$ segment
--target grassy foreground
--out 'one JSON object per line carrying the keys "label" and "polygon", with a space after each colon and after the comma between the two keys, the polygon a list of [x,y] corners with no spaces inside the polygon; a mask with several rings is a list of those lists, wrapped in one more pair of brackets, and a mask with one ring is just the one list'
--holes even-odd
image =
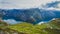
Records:
{"label": "grassy foreground", "polygon": [[[4,22],[0,22],[0,32],[1,30],[5,31],[9,32],[11,34],[13,33],[14,34],[14,32],[18,34],[60,34],[60,19],[55,19],[57,20],[53,20],[48,23],[44,23],[40,25],[38,24],[34,25],[30,23],[25,22],[12,25],[10,25]],[[5,32],[5,33],[6,33],[7,32]]]}

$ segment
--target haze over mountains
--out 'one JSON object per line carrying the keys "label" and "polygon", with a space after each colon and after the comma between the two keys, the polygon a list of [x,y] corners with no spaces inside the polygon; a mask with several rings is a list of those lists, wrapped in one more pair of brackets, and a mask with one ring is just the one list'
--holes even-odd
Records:
{"label": "haze over mountains", "polygon": [[58,10],[47,10],[36,8],[33,8],[29,9],[10,9],[8,10],[4,9],[0,9],[0,15],[3,15],[1,17],[4,19],[13,19],[17,21],[29,22],[35,24],[40,22],[41,21],[48,21],[54,18],[60,18],[60,11]]}
{"label": "haze over mountains", "polygon": [[[39,7],[35,8],[37,7],[33,8],[25,9],[0,9],[0,18],[1,16],[3,20],[6,21],[10,22],[11,20],[12,18],[13,22],[14,22],[18,21],[29,22],[34,24],[38,23],[42,21],[48,21],[54,18],[60,18],[60,7],[59,9],[60,5],[60,1],[56,1],[54,2],[48,3],[42,6],[42,9],[41,7],[37,8]],[[10,18],[10,21],[9,20]],[[17,21],[15,21],[15,20],[16,20]]]}

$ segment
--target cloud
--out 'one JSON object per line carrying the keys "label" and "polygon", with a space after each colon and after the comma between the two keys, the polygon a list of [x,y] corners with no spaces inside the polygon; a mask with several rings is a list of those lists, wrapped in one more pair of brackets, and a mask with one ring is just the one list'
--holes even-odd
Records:
{"label": "cloud", "polygon": [[41,21],[43,22],[38,23],[38,25],[40,25],[46,22]]}
{"label": "cloud", "polygon": [[17,21],[13,19],[9,19],[5,20],[5,18],[3,21],[9,24],[13,24],[20,23],[20,21]]}
{"label": "cloud", "polygon": [[42,9],[51,10],[60,10],[60,1],[56,1],[48,3],[47,3],[44,5],[43,5]]}
{"label": "cloud", "polygon": [[60,4],[60,1],[53,1],[55,2],[47,3],[46,2],[45,7],[50,8],[48,7],[53,7],[56,8],[60,6],[56,6]]}
{"label": "cloud", "polygon": [[[0,8],[6,8],[4,9],[15,8],[30,8],[35,7],[33,8],[40,7],[41,7],[43,3],[44,4],[45,4],[49,2],[55,1],[57,0],[0,0]],[[59,1],[60,0],[58,0],[58,1]]]}

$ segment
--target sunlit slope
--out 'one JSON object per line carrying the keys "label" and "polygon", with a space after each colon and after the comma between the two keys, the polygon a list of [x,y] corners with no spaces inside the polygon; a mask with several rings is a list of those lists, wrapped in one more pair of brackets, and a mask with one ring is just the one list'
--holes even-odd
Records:
{"label": "sunlit slope", "polygon": [[20,32],[25,32],[29,34],[59,34],[60,32],[60,23],[59,25],[60,22],[57,18],[56,20],[52,20],[51,22],[42,24],[40,25],[36,25],[38,24],[34,25],[29,23],[24,23],[26,22],[22,23],[13,25],[12,24],[9,28],[16,30]]}
{"label": "sunlit slope", "polygon": [[5,22],[0,22],[0,29],[2,29],[4,32],[4,30],[7,31],[13,32],[12,31],[21,33],[30,34],[60,34],[60,19],[54,19],[56,20],[52,20],[48,23],[44,23],[39,25],[39,24],[34,25],[30,23],[24,22],[12,25],[9,25]]}

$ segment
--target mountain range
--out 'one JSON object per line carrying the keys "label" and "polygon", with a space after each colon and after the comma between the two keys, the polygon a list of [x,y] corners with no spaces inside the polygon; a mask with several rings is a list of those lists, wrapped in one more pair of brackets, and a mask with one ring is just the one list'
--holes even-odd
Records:
{"label": "mountain range", "polygon": [[13,19],[17,21],[29,22],[33,24],[36,24],[42,21],[48,21],[54,18],[60,18],[60,11],[58,10],[48,10],[36,8],[31,8],[29,9],[0,9],[0,18],[1,16],[3,20],[6,19]]}

